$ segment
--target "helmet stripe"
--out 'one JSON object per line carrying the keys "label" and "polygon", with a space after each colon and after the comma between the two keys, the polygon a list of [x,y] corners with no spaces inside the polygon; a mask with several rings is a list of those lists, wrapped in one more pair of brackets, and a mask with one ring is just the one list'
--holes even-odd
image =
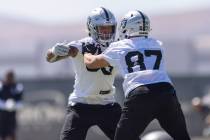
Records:
{"label": "helmet stripe", "polygon": [[107,22],[108,20],[109,22],[109,16],[107,10],[103,7],[101,7],[103,10],[105,14]]}
{"label": "helmet stripe", "polygon": [[137,10],[137,11],[141,16],[143,20],[143,31],[145,31],[145,17],[143,13],[141,11]]}

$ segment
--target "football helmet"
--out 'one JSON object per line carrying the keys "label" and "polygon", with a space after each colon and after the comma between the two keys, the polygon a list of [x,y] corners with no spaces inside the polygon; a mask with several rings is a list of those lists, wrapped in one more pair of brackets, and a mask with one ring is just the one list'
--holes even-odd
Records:
{"label": "football helmet", "polygon": [[105,8],[101,7],[97,8],[95,8],[95,9],[90,12],[92,13],[88,16],[87,23],[87,28],[90,36],[96,41],[104,46],[108,46],[109,44],[115,40],[115,38],[117,22],[114,16],[111,11]]}
{"label": "football helmet", "polygon": [[132,36],[145,36],[147,37],[151,29],[150,28],[150,21],[148,17],[143,13],[140,11],[136,10],[134,11],[130,11],[124,16],[120,22],[119,29],[118,27],[119,33],[119,39],[123,39],[128,38]]}

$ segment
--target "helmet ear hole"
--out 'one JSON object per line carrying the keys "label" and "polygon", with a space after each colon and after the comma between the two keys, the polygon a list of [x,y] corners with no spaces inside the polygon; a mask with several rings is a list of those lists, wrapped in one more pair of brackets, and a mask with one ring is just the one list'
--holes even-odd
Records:
{"label": "helmet ear hole", "polygon": [[122,34],[123,33],[126,33],[127,30],[123,30]]}

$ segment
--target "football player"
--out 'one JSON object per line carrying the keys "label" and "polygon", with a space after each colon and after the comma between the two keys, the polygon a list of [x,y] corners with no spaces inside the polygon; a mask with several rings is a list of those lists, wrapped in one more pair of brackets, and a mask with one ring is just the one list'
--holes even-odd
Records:
{"label": "football player", "polygon": [[55,62],[68,57],[72,57],[72,60],[75,71],[75,80],[74,89],[72,93],[70,94],[68,103],[67,112],[60,139],[63,140],[85,140],[86,134],[88,130],[91,126],[96,125],[112,140],[114,139],[115,130],[121,114],[121,107],[116,101],[114,97],[115,92],[115,88],[113,85],[115,74],[115,70],[112,66],[102,67],[104,68],[91,69],[87,68],[84,62],[84,53],[86,52],[94,54],[99,54],[103,52],[115,38],[116,28],[117,23],[115,18],[111,11],[102,7],[94,9],[88,17],[87,22],[87,28],[90,36],[77,41],[73,41],[67,44],[61,43],[54,46],[48,50],[47,57],[47,61],[51,62]]}
{"label": "football player", "polygon": [[164,59],[163,55],[164,51],[161,47],[161,42],[153,38],[148,37],[150,30],[150,19],[143,13],[137,10],[128,12],[120,22],[119,33],[120,41],[112,43],[101,55],[97,55],[85,54],[84,61],[88,68],[98,68],[108,66],[113,66],[118,69],[124,78],[123,86],[126,99],[124,103],[124,106],[121,117],[116,130],[115,140],[132,140],[137,138],[143,132],[146,127],[153,119],[157,119],[164,130],[175,140],[190,140],[186,127],[185,119],[175,92],[174,86],[169,77],[165,69]]}

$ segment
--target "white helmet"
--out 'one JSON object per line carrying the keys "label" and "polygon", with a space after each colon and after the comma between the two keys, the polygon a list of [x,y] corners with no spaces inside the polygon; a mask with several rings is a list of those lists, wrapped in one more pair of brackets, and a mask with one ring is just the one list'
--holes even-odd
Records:
{"label": "white helmet", "polygon": [[103,46],[107,46],[112,42],[115,40],[116,29],[117,23],[115,18],[111,11],[105,8],[101,7],[97,8],[95,8],[95,9],[90,12],[92,13],[88,16],[87,23],[87,27],[89,32],[89,36],[90,36],[99,43],[103,45]]}
{"label": "white helmet", "polygon": [[150,28],[150,21],[148,17],[143,13],[140,11],[136,10],[134,11],[130,11],[125,15],[121,21],[118,29],[119,31],[119,39],[123,39],[134,36],[148,36],[149,33],[151,29]]}

